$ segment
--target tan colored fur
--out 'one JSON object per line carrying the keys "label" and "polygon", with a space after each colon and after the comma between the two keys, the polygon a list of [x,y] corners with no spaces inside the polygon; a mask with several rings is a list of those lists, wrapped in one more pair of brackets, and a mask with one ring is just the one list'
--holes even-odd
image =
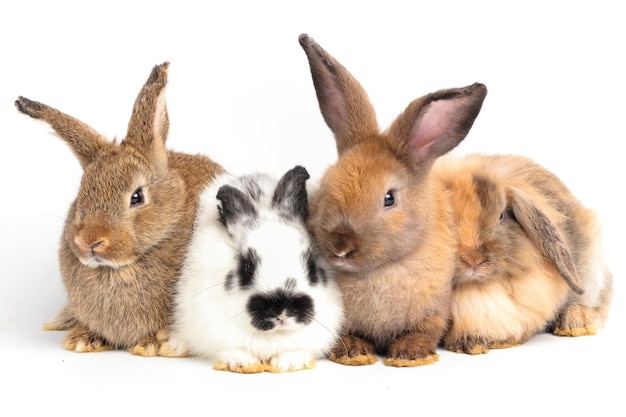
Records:
{"label": "tan colored fur", "polygon": [[[434,170],[450,191],[458,232],[458,256],[451,311],[451,326],[444,337],[444,346],[450,350],[473,354],[486,353],[489,349],[521,345],[535,334],[553,329],[556,334],[574,336],[594,333],[605,324],[612,293],[612,278],[602,259],[600,229],[594,212],[584,207],[558,178],[529,159],[516,155],[470,155],[459,159],[448,157],[439,159]],[[537,240],[530,237],[523,227],[525,215],[532,211],[527,207],[512,213],[519,196],[525,196],[555,227],[566,251],[563,257],[557,255],[553,258],[543,253]],[[562,273],[573,275],[570,282]],[[548,248],[559,244],[548,242]],[[478,273],[470,273],[471,265]]]}
{"label": "tan colored fur", "polygon": [[[60,242],[59,254],[61,274],[68,298],[67,304],[55,319],[44,325],[47,330],[68,330],[64,345],[67,349],[79,352],[100,351],[115,348],[128,348],[133,353],[146,356],[156,356],[161,341],[156,336],[168,326],[174,287],[191,233],[199,194],[206,184],[224,169],[205,156],[184,154],[166,150],[165,143],[169,128],[164,92],[167,81],[168,63],[155,67],[136,100],[126,137],[120,142],[110,142],[85,124],[46,105],[21,97],[15,102],[19,111],[48,123],[61,139],[65,140],[79,160],[84,171],[77,198],[70,206]],[[140,189],[146,202],[131,208],[131,197]]]}
{"label": "tan colored fur", "polygon": [[[429,364],[438,360],[436,349],[448,323],[456,246],[448,195],[429,171],[434,160],[456,146],[466,135],[479,111],[487,89],[479,83],[460,89],[442,90],[414,100],[383,133],[379,130],[374,110],[364,90],[346,69],[309,37],[302,34],[300,42],[308,58],[321,112],[335,137],[339,159],[322,176],[316,193],[311,196],[309,224],[326,257],[336,268],[338,281],[343,291],[347,322],[345,334],[330,357],[333,361],[349,365],[373,364],[379,354],[386,355],[385,365],[405,367]],[[394,201],[386,207],[387,197]]]}

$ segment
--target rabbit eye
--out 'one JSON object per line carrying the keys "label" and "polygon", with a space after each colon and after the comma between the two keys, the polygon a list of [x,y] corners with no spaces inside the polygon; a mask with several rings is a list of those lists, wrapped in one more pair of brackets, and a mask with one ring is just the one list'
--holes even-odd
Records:
{"label": "rabbit eye", "polygon": [[395,203],[395,193],[392,191],[388,191],[385,196],[384,199],[384,206],[386,207],[393,206]]}
{"label": "rabbit eye", "polygon": [[251,286],[255,273],[257,266],[260,262],[254,250],[249,249],[247,253],[243,254],[239,254],[239,265],[238,269],[239,279],[239,283],[242,288],[247,288]]}
{"label": "rabbit eye", "polygon": [[132,207],[143,204],[145,202],[144,193],[142,188],[137,188],[139,189],[135,190],[131,197],[130,205]]}

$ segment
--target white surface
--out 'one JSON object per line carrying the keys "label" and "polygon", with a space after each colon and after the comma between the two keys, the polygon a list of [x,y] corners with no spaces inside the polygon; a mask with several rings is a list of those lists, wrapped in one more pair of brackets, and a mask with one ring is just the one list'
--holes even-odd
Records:
{"label": "white surface", "polygon": [[[2,38],[0,93],[2,203],[0,207],[0,379],[3,383],[0,416],[55,412],[95,415],[132,415],[213,414],[218,410],[279,415],[319,415],[323,411],[390,415],[396,411],[450,415],[625,415],[623,379],[626,369],[622,350],[624,325],[623,205],[625,117],[624,44],[626,37],[621,2],[528,1],[515,6],[500,2],[406,2],[272,1],[194,2],[174,1],[85,3],[64,1],[4,2],[0,6],[0,34]],[[66,209],[76,193],[81,171],[71,152],[46,126],[18,113],[12,104],[19,94],[43,102],[81,119],[108,136],[123,136],[134,99],[154,64],[170,60],[168,103],[172,124],[168,145],[178,150],[207,153],[235,173],[253,169],[282,171],[301,163],[316,177],[335,157],[334,142],[319,113],[306,58],[296,39],[306,31],[354,74],[369,93],[384,127],[414,98],[437,89],[484,82],[490,91],[471,133],[455,152],[517,152],[531,157],[557,173],[586,204],[598,210],[604,223],[607,258],[615,276],[616,296],[607,328],[595,336],[569,339],[543,334],[520,347],[472,357],[441,351],[438,364],[412,369],[389,369],[380,364],[355,369],[323,361],[314,369],[290,374],[236,375],[212,370],[210,364],[194,359],[140,358],[125,352],[78,354],[62,350],[63,332],[44,332],[39,329],[61,309],[65,298],[55,253]]]}

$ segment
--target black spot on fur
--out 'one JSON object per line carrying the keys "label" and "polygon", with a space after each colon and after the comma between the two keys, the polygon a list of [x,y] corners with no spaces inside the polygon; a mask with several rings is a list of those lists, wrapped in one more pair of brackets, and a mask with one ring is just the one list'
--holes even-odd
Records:
{"label": "black spot on fur", "polygon": [[236,275],[234,271],[232,271],[227,274],[225,281],[225,289],[226,291],[230,291],[234,288]]}
{"label": "black spot on fur", "polygon": [[298,217],[305,220],[308,216],[308,197],[306,187],[306,182],[310,177],[306,169],[301,166],[297,166],[286,172],[280,180],[273,195],[272,205],[279,210],[280,213],[288,218],[294,217]]}
{"label": "black spot on fur", "polygon": [[247,197],[238,189],[229,185],[223,185],[217,192],[216,198],[221,201],[221,207],[218,207],[219,213],[219,221],[226,226],[239,220],[244,217],[256,217],[256,211],[253,205]]}
{"label": "black spot on fur", "polygon": [[327,280],[327,274],[325,269],[317,264],[315,255],[312,250],[308,250],[305,254],[305,261],[307,265],[308,280],[311,285],[315,285],[321,282],[321,283],[326,284]]}
{"label": "black spot on fur", "polygon": [[252,285],[257,267],[260,262],[260,260],[257,254],[253,249],[249,249],[246,253],[240,253],[238,256],[238,269],[237,273],[239,278],[239,286],[244,289],[248,288]]}
{"label": "black spot on fur", "polygon": [[263,294],[256,294],[249,299],[247,306],[247,310],[252,319],[251,324],[256,328],[260,330],[265,331],[275,328],[281,315],[291,318],[294,318],[297,323],[308,324],[313,320],[314,314],[314,303],[312,298],[306,294],[296,293],[283,289],[279,289]]}

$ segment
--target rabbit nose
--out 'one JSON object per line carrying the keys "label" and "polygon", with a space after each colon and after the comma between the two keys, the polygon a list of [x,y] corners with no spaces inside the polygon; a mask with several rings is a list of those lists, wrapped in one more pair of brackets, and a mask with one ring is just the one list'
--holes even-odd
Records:
{"label": "rabbit nose", "polygon": [[461,250],[461,259],[469,265],[469,266],[474,267],[478,266],[485,262],[486,258],[483,251],[479,248],[465,248]]}
{"label": "rabbit nose", "polygon": [[356,252],[356,246],[352,237],[346,234],[334,234],[331,241],[332,252],[335,257],[340,258],[350,258],[354,256]]}

